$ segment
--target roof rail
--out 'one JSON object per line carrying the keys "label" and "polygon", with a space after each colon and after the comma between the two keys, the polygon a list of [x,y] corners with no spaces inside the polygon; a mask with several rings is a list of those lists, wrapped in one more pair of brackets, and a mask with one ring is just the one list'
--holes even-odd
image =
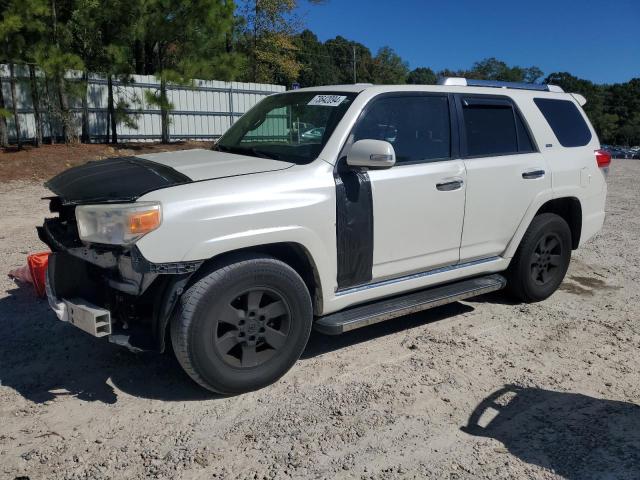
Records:
{"label": "roof rail", "polygon": [[440,85],[457,86],[475,86],[480,87],[505,88],[526,90],[545,91],[562,93],[565,91],[560,87],[555,85],[543,84],[537,84],[521,82],[511,82],[491,80],[486,80],[468,79],[461,77],[445,77],[440,79],[438,83]]}

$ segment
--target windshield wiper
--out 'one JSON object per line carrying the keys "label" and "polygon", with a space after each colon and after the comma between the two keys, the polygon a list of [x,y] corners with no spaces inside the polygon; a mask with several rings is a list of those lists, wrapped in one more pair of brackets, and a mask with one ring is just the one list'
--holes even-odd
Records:
{"label": "windshield wiper", "polygon": [[233,153],[244,155],[250,154],[253,156],[277,160],[280,160],[280,156],[275,153],[259,150],[254,147],[245,148],[233,146],[226,146],[217,144],[213,147],[217,150],[222,152]]}
{"label": "windshield wiper", "polygon": [[256,156],[264,158],[274,159],[275,160],[279,160],[280,156],[279,155],[275,153],[258,150],[254,147],[250,147],[252,148],[246,149],[252,153]]}
{"label": "windshield wiper", "polygon": [[224,152],[230,152],[233,150],[229,147],[227,147],[223,145],[217,144],[216,144],[213,146],[213,150]]}

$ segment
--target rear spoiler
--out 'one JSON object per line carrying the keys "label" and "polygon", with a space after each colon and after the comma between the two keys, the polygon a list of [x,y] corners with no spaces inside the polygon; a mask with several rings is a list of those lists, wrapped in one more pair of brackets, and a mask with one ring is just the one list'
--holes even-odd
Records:
{"label": "rear spoiler", "polygon": [[570,95],[578,102],[581,107],[585,105],[587,102],[586,98],[582,95],[577,93],[571,93]]}

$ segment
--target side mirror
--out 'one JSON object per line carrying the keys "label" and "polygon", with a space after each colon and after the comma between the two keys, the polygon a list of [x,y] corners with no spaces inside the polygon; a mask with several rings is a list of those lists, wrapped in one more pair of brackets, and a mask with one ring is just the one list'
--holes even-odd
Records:
{"label": "side mirror", "polygon": [[395,152],[393,146],[388,142],[380,140],[364,139],[355,142],[352,146],[347,156],[347,165],[354,167],[365,167],[371,169],[385,169],[394,166],[396,159]]}

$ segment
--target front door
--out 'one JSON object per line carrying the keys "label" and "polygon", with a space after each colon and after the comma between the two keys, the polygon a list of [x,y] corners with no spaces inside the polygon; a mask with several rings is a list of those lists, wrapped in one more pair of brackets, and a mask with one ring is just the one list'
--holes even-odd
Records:
{"label": "front door", "polygon": [[450,103],[454,98],[444,94],[411,93],[407,94],[391,94],[378,97],[369,104],[354,130],[352,140],[371,139],[386,140],[394,146],[397,162],[391,169],[369,171],[373,208],[373,248],[372,281],[396,277],[455,264],[459,261],[459,251],[465,203],[466,176],[464,162],[457,158],[457,148],[452,148]]}

